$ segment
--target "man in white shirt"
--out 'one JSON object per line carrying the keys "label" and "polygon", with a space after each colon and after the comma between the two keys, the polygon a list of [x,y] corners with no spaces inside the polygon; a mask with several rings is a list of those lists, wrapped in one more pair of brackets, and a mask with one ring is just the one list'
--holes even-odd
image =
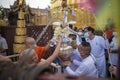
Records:
{"label": "man in white shirt", "polygon": [[77,76],[82,75],[92,77],[98,77],[98,72],[96,68],[96,61],[93,55],[90,55],[91,48],[89,43],[87,42],[83,42],[78,46],[78,50],[82,58],[82,61],[81,62],[75,59],[73,60],[72,64],[66,67],[65,72],[66,73],[72,75],[76,75]]}
{"label": "man in white shirt", "polygon": [[7,48],[8,50],[8,46],[6,40],[6,39],[1,36],[1,32],[0,34],[0,55],[6,56],[7,55],[6,52]]}
{"label": "man in white shirt", "polygon": [[86,29],[85,27],[86,34],[85,32],[84,37],[88,38],[85,40],[90,43],[91,47],[91,54],[93,54],[96,59],[97,66],[99,75],[99,77],[104,78],[105,78],[106,74],[106,66],[105,53],[105,49],[108,49],[108,45],[109,45],[108,41],[106,40],[101,36],[99,36],[95,35],[95,30],[91,27],[87,27]]}
{"label": "man in white shirt", "polygon": [[[113,37],[111,42],[110,43],[110,56],[108,62],[110,65],[112,63],[112,65],[117,66],[118,64],[118,50],[119,46],[116,39],[117,33],[118,32],[113,32]],[[111,63],[110,62],[111,60]]]}

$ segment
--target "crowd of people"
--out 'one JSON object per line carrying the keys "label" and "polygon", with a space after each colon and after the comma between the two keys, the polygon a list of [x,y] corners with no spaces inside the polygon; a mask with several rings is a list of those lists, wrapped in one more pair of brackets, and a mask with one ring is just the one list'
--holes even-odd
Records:
{"label": "crowd of people", "polygon": [[[108,40],[106,35],[104,33],[103,36],[96,35],[95,30],[95,29],[89,26],[82,29],[81,29],[78,31],[76,31],[69,35],[69,38],[71,38],[71,45],[73,49],[72,53],[69,57],[71,61],[71,63],[63,68],[63,74],[66,74],[74,76],[84,76],[96,78],[107,78],[108,76],[107,69],[109,70],[108,72],[116,77],[118,76],[117,72],[118,58],[118,49],[119,47],[117,42],[116,39],[117,32],[114,31],[112,37],[111,35],[111,40]],[[16,73],[16,78],[15,80],[19,80],[17,77],[20,76],[21,76],[25,79],[22,80],[26,80],[30,75],[37,76],[42,74],[39,73],[43,70],[40,69],[43,69],[49,66],[54,60],[58,56],[62,42],[62,38],[60,35],[54,51],[53,54],[44,61],[41,61],[41,60],[45,54],[45,53],[50,47],[51,41],[49,41],[47,45],[43,47],[39,46],[36,44],[35,43],[35,39],[31,37],[27,37],[25,41],[25,42],[27,49],[25,49],[19,56],[19,61],[18,59],[17,63],[12,63],[12,62],[8,57],[3,55],[3,53],[8,47],[6,43],[6,41],[0,34],[0,68],[1,66],[0,75],[0,80],[8,80],[8,78],[13,78],[10,80],[14,80],[13,76],[12,74],[6,73],[4,72],[11,71],[11,70],[8,69],[12,69],[13,71],[13,67],[15,67],[15,69],[12,73]],[[108,60],[106,58],[106,52],[109,54],[107,56]],[[25,71],[25,69],[27,72],[24,73],[19,70]],[[33,49],[30,48],[33,46]],[[27,70],[31,70],[28,72]],[[106,65],[109,64],[109,66]],[[48,71],[47,69],[46,72]],[[75,80],[77,80],[76,78]],[[8,67],[9,66],[11,67]],[[8,77],[5,77],[6,76]]]}

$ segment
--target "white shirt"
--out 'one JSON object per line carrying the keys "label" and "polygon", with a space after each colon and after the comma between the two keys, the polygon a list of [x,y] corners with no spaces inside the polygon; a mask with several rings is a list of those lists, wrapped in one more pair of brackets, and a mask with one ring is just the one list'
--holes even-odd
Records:
{"label": "white shirt", "polygon": [[72,53],[70,57],[71,61],[73,61],[75,59],[79,61],[82,61],[82,58],[78,50],[79,49],[73,49]]}
{"label": "white shirt", "polygon": [[77,66],[79,66],[74,70],[73,70],[68,66],[65,70],[66,73],[72,75],[77,75],[75,76],[83,75],[91,77],[98,77],[98,72],[95,65],[95,58],[91,55],[86,58],[82,60],[84,61],[81,62],[76,60],[73,60],[73,64]]}
{"label": "white shirt", "polygon": [[109,44],[107,39],[106,41],[103,37],[99,36],[95,36],[94,39],[90,40],[90,39],[85,40],[90,43],[91,47],[91,53],[96,57],[94,58],[98,58],[104,55],[105,51],[105,49],[108,49]]}
{"label": "white shirt", "polygon": [[[118,63],[118,53],[111,53],[109,58],[109,62],[111,58],[112,65],[117,65]],[[113,37],[112,42],[110,44],[110,49],[113,50],[118,50],[118,45],[117,41],[115,37]]]}
{"label": "white shirt", "polygon": [[[6,41],[5,38],[4,38],[0,36],[0,49],[8,49],[8,46]],[[2,54],[6,54],[6,52],[2,53],[0,53],[2,56]]]}
{"label": "white shirt", "polygon": [[94,35],[96,36],[91,40],[89,39],[85,40],[90,43],[91,47],[91,54],[93,54],[96,59],[97,67],[99,75],[99,77],[105,78],[106,74],[106,67],[105,54],[105,49],[108,49],[109,48],[109,44],[108,40],[105,40],[102,36],[98,36]]}

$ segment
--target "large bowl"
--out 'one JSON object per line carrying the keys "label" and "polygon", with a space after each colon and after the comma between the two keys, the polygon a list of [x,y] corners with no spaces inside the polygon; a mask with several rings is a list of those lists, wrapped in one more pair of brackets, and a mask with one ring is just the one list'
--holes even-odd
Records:
{"label": "large bowl", "polygon": [[62,61],[62,65],[65,66],[69,65],[71,62],[70,57],[72,53],[73,48],[71,47],[73,46],[71,46],[66,43],[62,43],[60,50],[59,57]]}

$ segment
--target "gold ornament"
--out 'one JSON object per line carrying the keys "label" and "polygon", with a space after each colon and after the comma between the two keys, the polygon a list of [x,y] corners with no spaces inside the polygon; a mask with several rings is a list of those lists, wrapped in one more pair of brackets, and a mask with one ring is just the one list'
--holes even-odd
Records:
{"label": "gold ornament", "polygon": [[25,27],[25,20],[17,20],[17,27],[22,27],[20,28]]}
{"label": "gold ornament", "polygon": [[24,12],[20,11],[19,13],[18,11],[18,18],[20,19],[24,19]]}
{"label": "gold ornament", "polygon": [[16,35],[26,35],[26,28],[16,28]]}
{"label": "gold ornament", "polygon": [[20,53],[26,49],[26,45],[24,44],[15,44],[13,45],[14,53]]}
{"label": "gold ornament", "polygon": [[64,27],[66,28],[56,27],[54,33],[54,38],[57,39],[59,38],[57,37],[63,33],[67,36],[65,37],[68,37],[70,33],[68,27],[69,26]]}
{"label": "gold ornament", "polygon": [[24,43],[25,41],[26,36],[15,36],[15,43]]}

